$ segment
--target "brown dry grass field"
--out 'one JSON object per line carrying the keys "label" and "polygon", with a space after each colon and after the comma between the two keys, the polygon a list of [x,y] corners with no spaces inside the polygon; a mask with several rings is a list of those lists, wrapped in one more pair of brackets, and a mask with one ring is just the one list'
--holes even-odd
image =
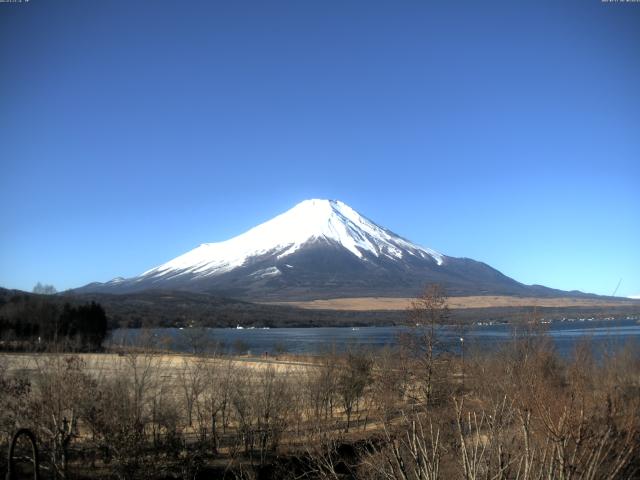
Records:
{"label": "brown dry grass field", "polygon": [[[306,373],[309,369],[318,367],[307,357],[286,356],[262,358],[240,356],[228,357],[200,357],[187,354],[171,353],[146,353],[138,356],[152,355],[155,363],[155,368],[161,369],[164,378],[174,378],[184,371],[186,363],[191,364],[197,361],[205,361],[210,368],[224,368],[230,363],[236,367],[254,371],[261,371],[272,365],[277,373],[297,374]],[[83,371],[97,376],[102,375],[110,376],[116,372],[123,371],[128,364],[133,353],[122,355],[111,353],[11,353],[0,352],[0,363],[9,373],[14,374],[20,373],[28,375],[42,369],[52,360],[63,357],[69,358],[76,357],[81,359],[84,363]]]}
{"label": "brown dry grass field", "polygon": [[[448,297],[448,308],[455,309],[509,307],[607,307],[640,305],[640,301],[628,299],[612,300],[608,299],[604,300],[587,298],[572,298],[566,297],[552,298],[517,297],[507,296],[468,296],[464,297]],[[331,310],[364,311],[393,311],[404,310],[409,307],[412,298],[364,297],[356,297],[354,298],[344,298],[321,300],[286,302],[272,302],[272,304],[289,305],[308,309]]]}

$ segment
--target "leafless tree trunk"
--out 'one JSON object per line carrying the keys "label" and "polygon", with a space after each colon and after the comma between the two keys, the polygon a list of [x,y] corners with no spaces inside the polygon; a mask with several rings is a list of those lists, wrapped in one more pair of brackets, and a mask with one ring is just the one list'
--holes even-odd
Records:
{"label": "leafless tree trunk", "polygon": [[421,294],[411,302],[408,312],[409,322],[413,330],[412,349],[416,355],[420,370],[416,376],[416,380],[421,384],[424,401],[429,404],[433,397],[435,359],[436,349],[439,344],[438,328],[446,323],[449,317],[449,313],[447,305],[447,298],[441,286],[437,284],[427,285]]}

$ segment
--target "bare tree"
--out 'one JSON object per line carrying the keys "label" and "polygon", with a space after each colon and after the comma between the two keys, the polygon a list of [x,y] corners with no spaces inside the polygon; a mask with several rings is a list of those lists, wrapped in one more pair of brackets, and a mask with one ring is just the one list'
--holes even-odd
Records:
{"label": "bare tree", "polygon": [[155,435],[155,428],[164,421],[158,410],[168,413],[169,403],[163,401],[165,385],[161,374],[166,365],[160,356],[151,351],[134,351],[125,354],[114,367],[109,376],[105,376],[95,387],[91,397],[84,410],[83,419],[90,433],[91,441],[103,455],[103,460],[109,463],[114,473],[121,479],[135,478],[143,470],[150,478],[156,466],[148,456],[144,455],[149,430]]}
{"label": "bare tree", "polygon": [[397,349],[384,348],[377,353],[373,371],[372,392],[372,397],[375,401],[380,419],[385,424],[391,420],[402,405],[404,393],[406,391],[408,382],[407,371],[404,367],[404,360]]}
{"label": "bare tree", "polygon": [[382,437],[375,442],[370,442],[370,446],[364,453],[364,460],[365,472],[368,478],[375,476],[390,480],[436,480],[442,477],[440,467],[445,448],[442,441],[440,431],[430,420],[426,420],[423,415],[413,413],[409,415],[402,414],[395,429],[390,425],[384,425]]}
{"label": "bare tree", "polygon": [[56,288],[52,285],[46,284],[42,284],[41,282],[37,282],[37,283],[33,288],[33,293],[39,294],[50,295],[57,293],[57,292]]}
{"label": "bare tree", "polygon": [[345,432],[349,431],[353,412],[358,409],[358,404],[371,380],[371,371],[372,363],[367,354],[361,351],[352,350],[348,352],[344,364],[338,373],[337,390],[346,418]]}
{"label": "bare tree", "polygon": [[77,356],[49,355],[37,361],[37,372],[35,380],[35,388],[32,396],[31,418],[34,423],[39,436],[48,444],[50,454],[51,464],[59,478],[68,478],[68,449],[73,438],[77,436],[77,427],[82,405],[93,386],[94,382],[84,371],[86,363]]}
{"label": "bare tree", "polygon": [[447,305],[447,298],[441,286],[437,284],[427,285],[419,296],[412,301],[408,310],[408,315],[413,334],[409,340],[411,349],[414,353],[419,366],[416,376],[416,380],[421,386],[423,398],[427,403],[432,400],[434,391],[434,380],[436,353],[439,343],[438,328],[446,323],[449,317],[449,311]]}
{"label": "bare tree", "polygon": [[243,446],[245,455],[252,455],[255,441],[254,435],[255,431],[255,404],[253,394],[253,379],[249,371],[244,371],[234,379],[233,388],[231,395],[231,401],[238,425],[237,430],[239,443]]}
{"label": "bare tree", "polygon": [[183,394],[184,403],[187,416],[187,422],[189,427],[193,426],[193,414],[194,406],[196,406],[205,387],[205,378],[206,366],[203,359],[182,357],[181,368],[178,374],[178,381]]}
{"label": "bare tree", "polygon": [[215,351],[215,343],[209,336],[206,328],[198,327],[188,327],[180,331],[182,337],[192,354],[197,355],[202,355],[211,350]]}
{"label": "bare tree", "polygon": [[337,358],[334,353],[326,352],[320,359],[318,367],[306,371],[304,385],[309,407],[311,410],[311,417],[314,428],[319,429],[333,416],[333,409],[337,393],[337,387],[339,366]]}
{"label": "bare tree", "polygon": [[205,373],[202,396],[204,407],[201,411],[202,416],[199,420],[200,424],[204,426],[207,422],[205,415],[210,419],[211,425],[211,432],[212,448],[214,453],[218,452],[220,437],[219,417],[221,423],[222,433],[226,433],[229,420],[228,410],[229,408],[233,384],[236,373],[236,367],[231,359],[224,362],[221,360],[213,364],[209,364]]}
{"label": "bare tree", "polygon": [[276,371],[274,365],[270,364],[259,371],[255,387],[256,419],[256,427],[259,439],[258,444],[260,456],[260,463],[264,464],[268,451],[275,451],[280,442],[289,420],[291,411],[293,405],[291,391],[288,381],[288,371]]}

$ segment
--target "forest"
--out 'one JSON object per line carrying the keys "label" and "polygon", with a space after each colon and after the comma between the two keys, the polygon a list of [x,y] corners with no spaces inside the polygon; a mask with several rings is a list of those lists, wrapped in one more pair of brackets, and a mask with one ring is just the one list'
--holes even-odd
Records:
{"label": "forest", "polygon": [[18,294],[12,296],[4,302],[0,302],[0,350],[16,350],[39,351],[46,350],[52,345],[65,346],[69,349],[84,351],[93,351],[100,350],[108,332],[108,323],[105,311],[101,305],[95,302],[74,305],[67,302],[56,301],[47,295]]}

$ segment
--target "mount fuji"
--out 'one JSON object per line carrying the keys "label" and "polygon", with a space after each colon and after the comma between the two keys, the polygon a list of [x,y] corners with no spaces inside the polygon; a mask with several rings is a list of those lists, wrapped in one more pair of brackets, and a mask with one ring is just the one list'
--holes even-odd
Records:
{"label": "mount fuji", "polygon": [[341,201],[313,199],[301,202],[286,212],[235,237],[223,242],[202,244],[188,252],[132,278],[118,278],[105,283],[92,283],[74,291],[102,293],[128,293],[146,290],[179,290],[210,293],[254,300],[302,300],[332,298],[381,296],[390,297],[415,296],[426,283],[441,283],[449,295],[514,295],[546,297],[566,295],[566,292],[535,285],[527,287],[483,263],[465,258],[449,257],[434,250],[417,245],[376,224]]}

